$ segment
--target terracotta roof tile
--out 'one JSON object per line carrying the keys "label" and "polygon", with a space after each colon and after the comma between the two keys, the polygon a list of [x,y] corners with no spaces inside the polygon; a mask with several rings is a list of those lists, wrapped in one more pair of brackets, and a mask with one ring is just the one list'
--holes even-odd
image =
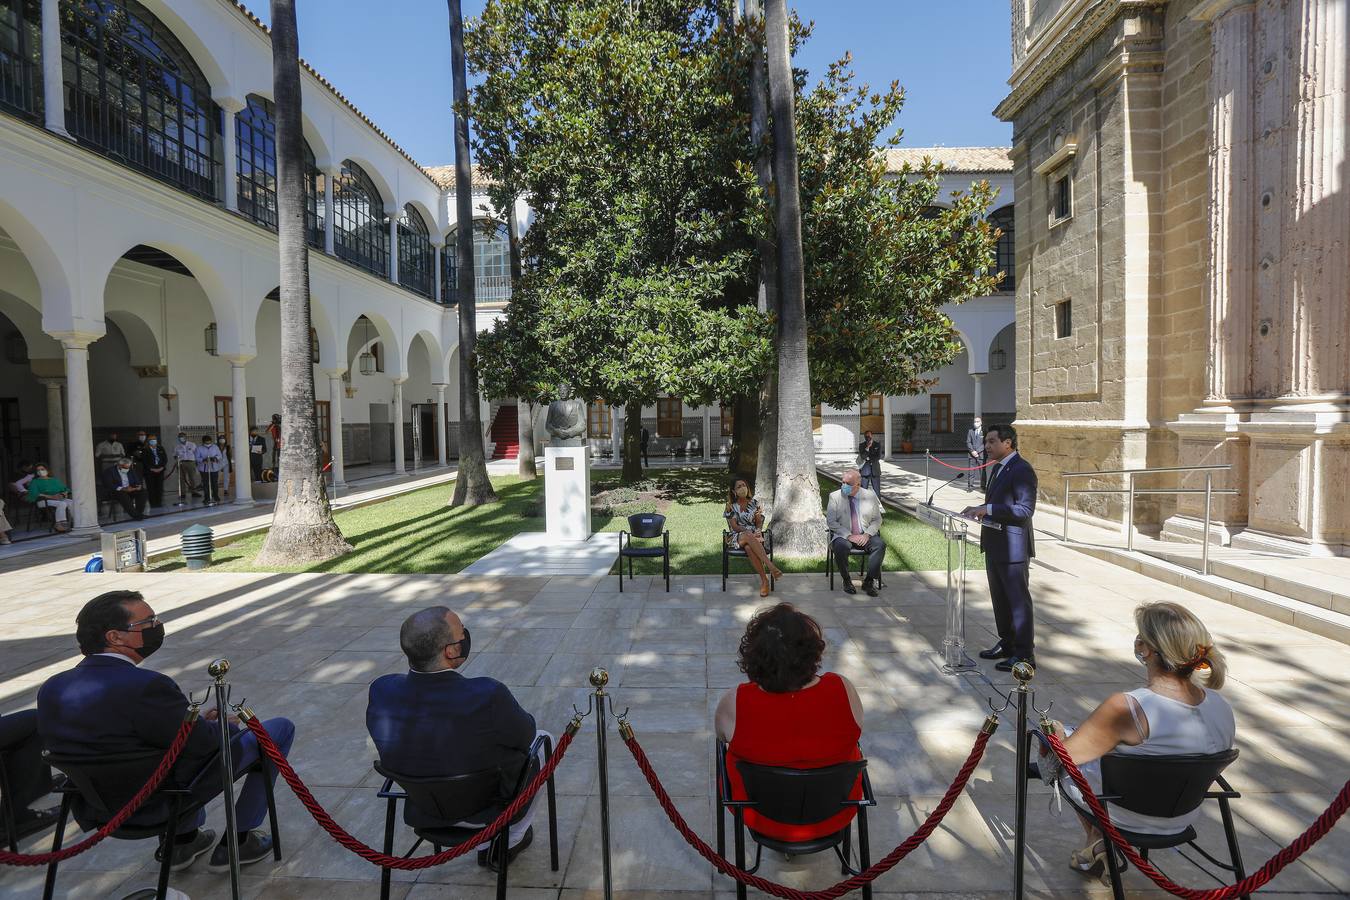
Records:
{"label": "terracotta roof tile", "polygon": [[[455,187],[455,166],[452,164],[439,166],[425,167],[424,171],[443,189],[453,191]],[[478,164],[472,164],[471,169],[471,183],[474,188],[484,188],[494,183],[492,179],[486,178]]]}
{"label": "terracotta roof tile", "polygon": [[916,169],[926,157],[942,164],[949,173],[1011,172],[1013,168],[1010,147],[926,147],[921,148],[892,148],[885,151],[888,171],[899,171],[906,163]]}

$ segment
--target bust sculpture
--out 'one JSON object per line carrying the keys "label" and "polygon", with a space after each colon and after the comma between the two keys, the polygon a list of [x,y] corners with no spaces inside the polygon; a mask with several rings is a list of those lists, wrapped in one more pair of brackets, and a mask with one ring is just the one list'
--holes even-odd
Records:
{"label": "bust sculpture", "polygon": [[549,404],[545,423],[554,446],[581,446],[587,427],[585,402],[572,396],[569,388],[565,386],[560,390],[560,396]]}

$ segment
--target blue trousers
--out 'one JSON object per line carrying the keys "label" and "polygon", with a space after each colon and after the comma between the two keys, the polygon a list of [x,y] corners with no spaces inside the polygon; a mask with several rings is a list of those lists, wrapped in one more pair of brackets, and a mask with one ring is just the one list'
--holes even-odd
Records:
{"label": "blue trousers", "polygon": [[1004,648],[1019,658],[1034,658],[1034,624],[1032,600],[1029,590],[1029,561],[1013,562],[995,561],[986,554],[986,570],[998,635]]}
{"label": "blue trousers", "polygon": [[[235,799],[236,829],[241,832],[255,829],[261,825],[267,814],[266,792],[263,772],[257,771],[249,774],[237,791]],[[232,768],[236,776],[259,761],[261,756],[256,737],[245,728],[231,737]],[[294,739],[295,728],[290,720],[283,718],[264,720],[263,725],[283,754],[288,755]],[[218,761],[211,763],[211,770],[193,785],[192,792],[199,800],[208,801],[224,791]],[[179,832],[187,832],[201,826],[205,820],[205,811],[201,810],[194,819],[180,823]],[[274,769],[271,780],[276,781]]]}

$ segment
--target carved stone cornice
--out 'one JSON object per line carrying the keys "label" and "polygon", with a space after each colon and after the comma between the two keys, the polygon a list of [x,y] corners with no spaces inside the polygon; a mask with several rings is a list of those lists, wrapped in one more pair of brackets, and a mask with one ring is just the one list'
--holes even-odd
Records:
{"label": "carved stone cornice", "polygon": [[1028,48],[1025,58],[1009,80],[1012,90],[994,110],[995,116],[1004,121],[1012,121],[1022,108],[1107,27],[1122,14],[1163,7],[1169,0],[1071,0],[1059,14],[1045,27]]}

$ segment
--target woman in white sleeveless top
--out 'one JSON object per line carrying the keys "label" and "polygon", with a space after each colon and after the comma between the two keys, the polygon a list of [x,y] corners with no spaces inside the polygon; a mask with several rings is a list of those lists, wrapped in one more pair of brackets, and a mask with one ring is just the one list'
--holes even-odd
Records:
{"label": "woman in white sleeveless top", "polygon": [[[1109,697],[1065,741],[1066,749],[1098,793],[1101,786],[1098,760],[1108,752],[1137,755],[1212,754],[1233,748],[1236,726],[1231,706],[1217,691],[1224,683],[1227,665],[1202,622],[1182,606],[1168,601],[1142,605],[1134,610],[1138,632],[1134,644],[1134,655],[1145,668],[1148,686]],[[1199,809],[1185,816],[1166,818],[1146,816],[1112,805],[1107,808],[1112,822],[1124,830],[1153,834],[1176,834],[1199,818]],[[1084,820],[1087,844],[1072,854],[1071,867],[1091,875],[1104,869],[1106,845],[1099,831]],[[1060,787],[1082,806],[1081,796],[1066,774],[1059,781]],[[1042,767],[1054,764],[1042,754]]]}

